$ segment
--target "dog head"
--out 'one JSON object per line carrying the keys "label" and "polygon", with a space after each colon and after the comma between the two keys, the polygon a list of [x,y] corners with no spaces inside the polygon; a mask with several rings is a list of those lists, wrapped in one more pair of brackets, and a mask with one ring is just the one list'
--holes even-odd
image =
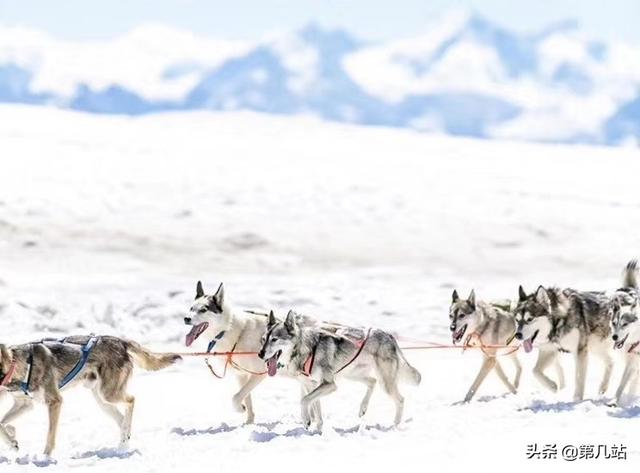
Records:
{"label": "dog head", "polygon": [[463,338],[465,334],[472,334],[475,330],[479,322],[479,316],[476,305],[476,299],[474,289],[466,300],[459,298],[457,291],[453,290],[452,299],[449,312],[450,324],[450,330],[452,333],[452,340],[454,344],[460,342]]}
{"label": "dog head", "polygon": [[612,313],[611,321],[612,337],[614,344],[614,349],[622,349],[628,341],[631,349],[635,348],[640,340],[640,328],[638,312],[638,303],[637,298],[629,294],[624,294],[617,292],[612,299],[611,307]]}
{"label": "dog head", "polygon": [[272,310],[270,313],[266,331],[262,338],[262,347],[257,356],[266,362],[268,376],[275,376],[279,367],[279,360],[286,360],[290,358],[300,331],[300,329],[296,321],[296,315],[294,311],[289,311],[284,322],[277,321]]}
{"label": "dog head", "polygon": [[522,286],[520,286],[518,303],[515,309],[514,314],[516,325],[516,329],[515,338],[521,341],[524,349],[527,353],[531,351],[535,340],[548,340],[552,328],[551,319],[551,301],[548,292],[544,287],[540,286],[533,294],[527,295]]}
{"label": "dog head", "polygon": [[212,339],[229,325],[230,310],[225,303],[225,295],[223,283],[221,283],[214,295],[205,295],[202,284],[199,280],[196,287],[196,293],[195,300],[190,309],[188,316],[184,318],[184,323],[192,327],[185,339],[186,346],[190,346],[197,339],[205,333]]}

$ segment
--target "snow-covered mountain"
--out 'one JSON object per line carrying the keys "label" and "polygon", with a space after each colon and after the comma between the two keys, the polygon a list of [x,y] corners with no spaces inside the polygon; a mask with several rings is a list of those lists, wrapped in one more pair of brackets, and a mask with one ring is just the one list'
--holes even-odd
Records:
{"label": "snow-covered mountain", "polygon": [[553,25],[536,34],[514,33],[475,14],[465,12],[448,15],[422,36],[378,44],[366,43],[341,30],[328,30],[312,24],[299,31],[274,34],[257,43],[197,38],[191,33],[162,26],[142,26],[113,41],[75,43],[57,40],[42,33],[22,28],[0,28],[0,101],[51,105],[97,113],[139,114],[165,110],[198,109],[230,110],[245,109],[277,114],[313,114],[331,120],[417,129],[458,135],[563,142],[622,144],[640,136],[640,47],[621,43],[605,42],[586,37],[572,21]]}

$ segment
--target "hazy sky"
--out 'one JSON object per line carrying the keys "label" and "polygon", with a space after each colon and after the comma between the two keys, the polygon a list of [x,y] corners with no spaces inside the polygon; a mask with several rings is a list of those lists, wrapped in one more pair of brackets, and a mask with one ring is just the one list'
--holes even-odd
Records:
{"label": "hazy sky", "polygon": [[275,29],[292,29],[313,20],[327,26],[342,26],[364,38],[383,39],[413,35],[424,30],[447,10],[457,8],[470,8],[510,28],[521,31],[534,31],[552,22],[569,18],[577,19],[585,31],[599,37],[619,39],[640,43],[640,0],[304,0],[29,0],[0,0],[0,24],[31,26],[46,30],[59,37],[78,39],[112,37],[141,23],[158,22],[181,27],[212,36],[246,39],[253,39]]}

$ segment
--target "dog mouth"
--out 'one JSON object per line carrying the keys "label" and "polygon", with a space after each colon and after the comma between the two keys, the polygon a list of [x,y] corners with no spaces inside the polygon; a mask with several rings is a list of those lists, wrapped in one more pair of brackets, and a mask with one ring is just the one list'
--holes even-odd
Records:
{"label": "dog mouth", "polygon": [[464,326],[456,331],[452,334],[453,344],[457,343],[461,341],[465,333],[467,328],[467,324],[464,325]]}
{"label": "dog mouth", "polygon": [[187,347],[191,346],[194,341],[208,328],[208,322],[203,322],[195,326],[194,325],[185,338],[185,343]]}
{"label": "dog mouth", "polygon": [[614,349],[621,349],[624,345],[629,335],[628,333],[624,338],[621,339],[614,343]]}
{"label": "dog mouth", "polygon": [[533,336],[528,339],[523,341],[523,347],[526,353],[528,353],[532,351],[533,347],[533,343],[535,340],[539,332],[539,330],[535,330],[537,331],[533,334]]}
{"label": "dog mouth", "polygon": [[277,372],[278,366],[278,360],[282,353],[282,351],[278,350],[274,355],[266,360],[267,370],[268,375],[271,376],[275,376]]}

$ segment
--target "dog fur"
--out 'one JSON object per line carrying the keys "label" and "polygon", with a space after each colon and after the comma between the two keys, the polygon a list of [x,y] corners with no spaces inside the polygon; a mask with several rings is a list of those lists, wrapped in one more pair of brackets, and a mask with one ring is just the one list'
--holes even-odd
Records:
{"label": "dog fur", "polygon": [[609,342],[611,311],[610,299],[602,292],[582,292],[572,289],[546,288],[540,285],[534,293],[528,295],[520,285],[518,303],[514,312],[517,327],[516,338],[521,340],[526,353],[533,349],[533,343],[537,341],[539,352],[538,359],[534,369],[534,375],[546,387],[556,392],[562,384],[563,375],[557,384],[543,372],[549,365],[556,360],[558,353],[572,353],[576,359],[574,400],[578,401],[584,399],[584,392],[589,352],[601,358],[605,367],[603,377],[598,391],[602,395],[607,391],[613,366]]}
{"label": "dog fur", "polygon": [[[370,397],[377,382],[381,384],[386,393],[393,399],[396,408],[394,423],[399,424],[403,416],[404,399],[398,388],[398,380],[404,379],[415,385],[419,384],[421,379],[420,373],[407,362],[393,336],[381,330],[372,329],[361,350],[353,339],[339,333],[333,333],[318,327],[300,325],[294,312],[290,311],[283,323],[270,316],[259,357],[267,362],[268,366],[282,366],[279,370],[291,376],[297,377],[312,386],[301,402],[301,417],[306,428],[310,427],[314,414],[310,409],[313,403],[337,389],[336,378],[342,377],[365,384],[368,388],[360,406],[360,417],[366,413]],[[305,375],[305,365],[312,356],[313,364],[307,379]],[[322,420],[315,415],[318,430],[321,430]]]}
{"label": "dog fur", "polygon": [[[16,369],[10,382],[2,389],[13,396],[14,404],[0,421],[0,437],[14,449],[19,449],[14,427],[10,423],[32,407],[34,399],[44,402],[48,407],[49,426],[44,454],[49,456],[55,447],[58,422],[63,399],[59,386],[60,381],[72,370],[80,358],[82,346],[88,342],[90,336],[67,337],[63,343],[51,340],[14,346],[0,345],[0,365],[3,373],[7,373],[14,362]],[[126,446],[131,434],[131,424],[135,400],[127,391],[127,385],[132,373],[134,363],[146,370],[158,370],[169,366],[181,357],[171,354],[154,354],[134,342],[111,336],[99,336],[83,368],[77,375],[64,389],[81,384],[91,389],[98,404],[119,426],[121,444]],[[33,357],[28,395],[21,390],[21,383],[27,375],[30,352]],[[124,406],[124,414],[119,410],[118,405]]]}
{"label": "dog fur", "polygon": [[[483,345],[504,345],[513,337],[516,327],[513,315],[507,308],[511,306],[509,300],[502,304],[494,304],[476,301],[475,291],[473,289],[467,299],[461,299],[455,289],[452,295],[452,300],[449,312],[450,324],[450,330],[452,334],[452,340],[454,344],[461,342],[466,335],[464,345],[468,344],[473,336],[477,336]],[[499,349],[487,347],[482,350],[484,359],[480,369],[465,397],[463,402],[469,402],[473,397],[488,374],[494,370],[509,392],[515,394],[519,386],[522,368],[516,351],[508,355],[514,365],[516,370],[513,382],[509,381],[497,357]]]}

